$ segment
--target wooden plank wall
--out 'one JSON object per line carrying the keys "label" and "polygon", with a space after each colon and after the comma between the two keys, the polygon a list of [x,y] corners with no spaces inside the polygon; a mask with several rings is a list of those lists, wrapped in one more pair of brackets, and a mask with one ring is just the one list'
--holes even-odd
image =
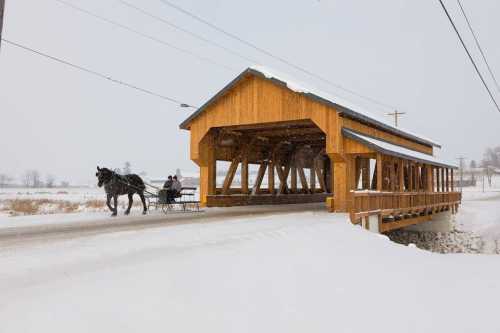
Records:
{"label": "wooden plank wall", "polygon": [[268,123],[285,121],[312,120],[328,137],[327,152],[337,152],[343,149],[340,130],[345,127],[415,150],[432,154],[432,148],[365,125],[353,120],[341,117],[335,109],[305,96],[294,92],[282,86],[259,77],[250,76],[231,89],[221,98],[190,123],[191,138],[191,157],[194,162],[199,158],[199,143],[210,128],[215,127]]}

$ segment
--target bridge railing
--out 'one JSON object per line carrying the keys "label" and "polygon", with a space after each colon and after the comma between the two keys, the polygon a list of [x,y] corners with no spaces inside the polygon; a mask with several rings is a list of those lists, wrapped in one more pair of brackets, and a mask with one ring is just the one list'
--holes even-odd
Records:
{"label": "bridge railing", "polygon": [[352,222],[356,224],[361,222],[363,218],[374,215],[378,215],[382,218],[390,216],[396,216],[411,217],[416,215],[433,213],[441,211],[444,209],[450,209],[455,210],[461,201],[461,192],[380,192],[370,191],[356,192],[351,192],[351,196],[349,204],[349,210]]}

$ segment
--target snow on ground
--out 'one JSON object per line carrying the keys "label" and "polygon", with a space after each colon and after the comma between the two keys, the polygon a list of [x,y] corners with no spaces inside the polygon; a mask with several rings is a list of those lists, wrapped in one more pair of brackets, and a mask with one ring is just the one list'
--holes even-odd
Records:
{"label": "snow on ground", "polygon": [[[393,243],[383,236],[370,233],[350,224],[346,216],[319,211],[294,212],[262,216],[228,217],[219,222],[189,223],[44,242],[25,243],[0,247],[0,332],[86,332],[90,331],[151,332],[278,332],[500,332],[500,323],[497,319],[496,304],[500,296],[500,255],[440,255]],[[456,220],[458,227],[500,238],[500,213],[497,208],[500,202],[500,180],[495,177],[493,187],[482,193],[482,186],[464,189],[464,201]],[[78,213],[74,214],[0,218],[6,228],[40,224],[69,223],[108,215],[106,213]]]}
{"label": "snow on ground", "polygon": [[31,199],[33,200],[38,199],[61,200],[75,202],[80,202],[88,200],[104,200],[105,196],[103,189],[95,187],[71,187],[67,188],[39,188],[35,189],[31,188],[0,188],[0,200],[25,199]]}
{"label": "snow on ground", "polygon": [[0,250],[0,332],[139,332],[383,332],[499,332],[500,326],[497,317],[496,303],[500,295],[500,256],[439,255],[392,243],[382,236],[367,232],[346,222],[345,216],[326,213],[305,212],[293,214],[252,218],[240,218],[218,223],[180,225],[143,231],[125,232]]}
{"label": "snow on ground", "polygon": [[463,203],[456,217],[456,225],[461,230],[474,232],[488,239],[493,239],[500,240],[500,176],[494,176],[492,179],[492,185],[490,188],[487,182],[484,187],[484,193],[482,181],[479,180],[476,187],[467,187],[463,189]]}
{"label": "snow on ground", "polygon": [[[72,213],[50,214],[38,215],[16,216],[11,217],[6,215],[2,216],[0,214],[0,230],[4,228],[22,227],[40,225],[69,224],[78,222],[93,221],[99,219],[110,218],[110,222],[124,218],[123,211],[120,211],[121,215],[116,218],[111,219],[110,216],[111,212],[86,212]],[[130,216],[142,216],[141,210],[137,209],[131,211]],[[162,212],[153,212],[149,214],[159,215]]]}

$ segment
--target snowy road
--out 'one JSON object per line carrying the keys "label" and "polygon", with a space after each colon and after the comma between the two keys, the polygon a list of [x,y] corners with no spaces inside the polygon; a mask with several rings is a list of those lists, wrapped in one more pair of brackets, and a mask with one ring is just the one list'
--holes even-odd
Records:
{"label": "snowy road", "polygon": [[0,333],[21,332],[349,332],[500,332],[496,305],[500,296],[500,256],[476,255],[440,255],[392,243],[386,237],[370,233],[348,223],[346,216],[330,214],[324,211],[294,212],[285,213],[262,212],[252,216],[226,216],[218,223],[216,211],[209,223],[151,224],[154,228],[138,226],[128,230],[80,235],[48,242],[33,240],[0,248]]}
{"label": "snowy road", "polygon": [[254,216],[287,214],[291,212],[316,211],[324,211],[324,204],[310,204],[282,206],[239,207],[220,209],[209,209],[205,212],[195,213],[171,213],[166,215],[159,212],[154,212],[150,215],[144,216],[139,213],[111,218],[108,214],[77,214],[73,217],[69,214],[58,216],[51,215],[10,218],[10,222],[3,223],[0,227],[0,247],[8,247],[37,242],[48,242],[60,239],[66,240],[72,238],[124,231],[163,227],[181,224],[217,222],[243,216]]}

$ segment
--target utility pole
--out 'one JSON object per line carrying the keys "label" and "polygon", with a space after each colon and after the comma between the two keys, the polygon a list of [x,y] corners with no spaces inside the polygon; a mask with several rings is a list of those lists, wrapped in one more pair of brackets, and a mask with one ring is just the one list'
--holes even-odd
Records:
{"label": "utility pole", "polygon": [[458,157],[457,160],[459,160],[460,164],[459,163],[460,173],[460,191],[463,192],[463,172],[465,163],[464,163],[466,158],[462,156]]}
{"label": "utility pole", "polygon": [[1,47],[1,41],[3,26],[4,9],[5,7],[5,0],[0,0],[0,49]]}
{"label": "utility pole", "polygon": [[394,117],[395,127],[398,127],[398,124],[399,116],[406,114],[406,112],[400,112],[396,110],[395,111],[395,112],[385,114],[389,116],[393,116]]}
{"label": "utility pole", "polygon": [[482,191],[484,194],[485,190],[485,174],[483,169],[482,176]]}

